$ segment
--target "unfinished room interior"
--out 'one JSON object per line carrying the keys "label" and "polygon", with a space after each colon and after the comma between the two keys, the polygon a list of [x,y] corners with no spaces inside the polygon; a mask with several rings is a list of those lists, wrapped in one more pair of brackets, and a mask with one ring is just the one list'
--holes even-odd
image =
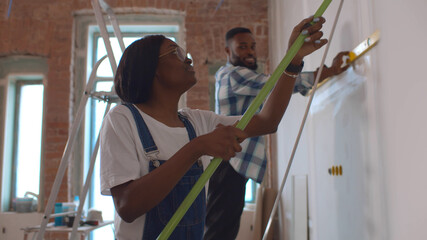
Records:
{"label": "unfinished room interior", "polygon": [[[427,33],[422,23],[427,4],[424,0],[150,0],[2,0],[0,7],[0,240],[34,239],[59,240],[68,239],[95,240],[156,239],[320,240],[425,240],[427,221],[427,156],[427,107],[420,106],[427,101],[427,80],[422,65],[427,54]],[[254,160],[240,160],[236,143],[230,161],[218,153],[213,144],[203,144],[220,132],[233,138],[229,142],[240,143],[240,134],[254,134],[252,130],[264,112],[276,98],[275,86],[289,85],[289,96],[276,127],[272,121],[273,133],[260,136],[263,146],[260,151],[265,158],[260,170],[252,166]],[[136,115],[145,119],[153,133],[150,122],[155,120],[163,129],[184,130],[185,142],[175,141],[177,145],[167,159],[153,159],[147,153]],[[149,99],[141,103],[124,100],[125,77],[138,70],[153,73],[147,92]],[[253,82],[245,82],[248,73],[254,76],[250,81],[267,80],[242,104],[255,112],[224,113],[219,110],[221,92],[242,97]],[[213,201],[213,176],[220,176],[224,164],[242,180],[240,199],[223,190],[235,183],[231,177],[217,185],[231,205]],[[201,170],[173,208],[161,209],[191,170],[198,165]],[[175,104],[178,127],[155,118]],[[190,214],[201,219],[197,224],[200,234],[182,224]],[[113,123],[120,111],[128,111],[129,122]],[[140,62],[134,62],[134,68],[128,69],[132,51],[138,51]],[[172,64],[185,66],[191,85]],[[230,88],[220,91],[225,71],[232,71],[227,78]],[[164,35],[159,45],[151,46],[153,35]],[[114,150],[106,148],[126,141],[134,145],[121,149],[118,144]],[[247,75],[239,75],[238,85],[230,82],[239,69]],[[314,41],[323,18],[321,38],[329,41]],[[243,46],[236,36],[249,36],[250,42]],[[156,210],[167,220],[152,220]],[[241,117],[233,127],[221,124]],[[227,219],[229,213],[238,219],[225,222],[217,214]],[[138,96],[144,90],[126,86]],[[126,131],[121,135],[112,140],[111,132]],[[124,173],[112,181],[111,173]],[[224,228],[234,225],[235,234]],[[311,76],[308,86],[302,76]],[[177,104],[159,101],[176,99]],[[197,136],[191,137],[192,123]],[[305,54],[312,45],[317,50]],[[230,36],[231,29],[242,31]],[[198,124],[192,117],[201,115]],[[218,145],[225,146],[227,142],[218,140]],[[252,177],[255,168],[260,177]],[[136,157],[129,161],[129,151]],[[240,171],[247,164],[247,174]],[[141,199],[141,205],[130,210]],[[300,91],[298,84],[309,90]],[[192,203],[201,199],[201,206]],[[172,49],[162,53],[165,46]],[[137,168],[128,164],[133,160]],[[159,95],[160,89],[168,92]],[[309,18],[306,24],[299,24]]]}

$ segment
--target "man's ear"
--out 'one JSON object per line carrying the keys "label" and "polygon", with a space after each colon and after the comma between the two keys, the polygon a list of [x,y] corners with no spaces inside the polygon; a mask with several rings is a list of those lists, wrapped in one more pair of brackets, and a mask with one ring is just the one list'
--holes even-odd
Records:
{"label": "man's ear", "polygon": [[229,56],[231,55],[231,49],[227,46],[225,47],[225,51],[228,57]]}
{"label": "man's ear", "polygon": [[227,60],[227,62],[230,62],[231,56],[231,49],[227,46],[226,45],[225,49]]}

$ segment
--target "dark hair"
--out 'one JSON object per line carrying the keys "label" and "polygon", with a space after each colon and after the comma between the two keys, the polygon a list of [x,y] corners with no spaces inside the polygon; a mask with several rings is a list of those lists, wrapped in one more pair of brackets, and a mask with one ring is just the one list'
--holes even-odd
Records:
{"label": "dark hair", "polygon": [[148,35],[134,42],[126,48],[121,58],[114,81],[115,89],[116,93],[123,102],[132,103],[142,103],[147,101],[150,97],[151,93],[151,89],[158,64],[158,58],[161,44],[165,38],[163,35]]}
{"label": "dark hair", "polygon": [[228,41],[233,38],[236,34],[241,33],[252,33],[248,28],[238,27],[231,29],[226,33],[225,40],[227,45],[228,45]]}

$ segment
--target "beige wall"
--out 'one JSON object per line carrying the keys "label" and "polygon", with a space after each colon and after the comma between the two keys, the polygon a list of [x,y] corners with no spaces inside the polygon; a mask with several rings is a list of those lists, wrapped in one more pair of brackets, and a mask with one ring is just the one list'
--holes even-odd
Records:
{"label": "beige wall", "polygon": [[[344,1],[343,9],[326,63],[328,66],[337,52],[353,48],[377,29],[381,31],[380,43],[347,72],[333,79],[329,85],[320,88],[313,103],[317,110],[312,109],[298,149],[290,175],[308,175],[308,186],[310,239],[424,239],[423,226],[427,221],[427,191],[424,171],[427,167],[424,151],[427,129],[424,125],[427,119],[427,112],[422,104],[427,101],[424,92],[427,83],[423,79],[423,57],[427,51],[427,47],[424,43],[427,36],[415,23],[423,18],[427,3],[421,0],[405,1]],[[272,69],[281,58],[292,26],[304,17],[313,14],[321,2],[313,0],[295,1],[272,1],[269,6],[270,18],[270,54]],[[279,129],[276,140],[276,187],[281,181],[308,99],[300,96],[294,96]],[[287,182],[280,206],[280,239],[294,239],[293,202],[292,182],[290,177]],[[333,1],[326,13],[325,36],[329,35],[339,1]],[[306,70],[314,70],[319,64],[323,51],[306,59]],[[344,174],[340,178],[329,176],[327,167],[341,163],[344,167]],[[343,116],[349,117],[345,122]]]}

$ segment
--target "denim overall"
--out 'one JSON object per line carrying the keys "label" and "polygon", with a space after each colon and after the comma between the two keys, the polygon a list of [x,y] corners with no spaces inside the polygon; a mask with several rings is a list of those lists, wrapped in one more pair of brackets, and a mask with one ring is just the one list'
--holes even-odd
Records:
{"label": "denim overall", "polygon": [[[156,239],[159,235],[190,191],[203,172],[203,167],[200,160],[193,164],[191,168],[181,179],[168,195],[156,206],[146,213],[146,217],[143,236],[142,240],[149,240]],[[203,238],[206,210],[205,188],[203,189],[168,239],[187,240],[200,240]],[[149,159],[149,172],[153,171],[166,161],[156,159],[159,152],[146,124],[137,109],[131,104],[123,104],[131,110],[137,126],[138,132],[140,138],[146,155]],[[190,140],[196,137],[195,131],[189,120],[185,117],[178,113],[180,119],[184,124],[187,130]]]}

